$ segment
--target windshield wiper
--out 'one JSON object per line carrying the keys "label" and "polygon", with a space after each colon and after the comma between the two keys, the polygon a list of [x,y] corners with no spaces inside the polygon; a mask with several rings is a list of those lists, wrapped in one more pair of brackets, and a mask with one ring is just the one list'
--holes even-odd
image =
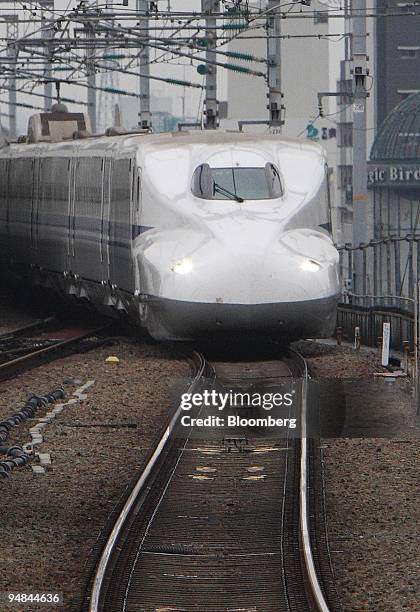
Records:
{"label": "windshield wiper", "polygon": [[218,184],[218,183],[214,182],[214,191],[219,193],[222,195],[226,195],[232,199],[236,200],[237,202],[242,203],[244,202],[244,199],[238,196],[234,193],[226,189]]}

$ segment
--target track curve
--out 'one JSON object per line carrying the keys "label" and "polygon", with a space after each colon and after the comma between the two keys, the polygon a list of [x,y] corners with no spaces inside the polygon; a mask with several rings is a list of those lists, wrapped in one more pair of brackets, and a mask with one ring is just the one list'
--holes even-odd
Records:
{"label": "track curve", "polygon": [[[88,608],[90,612],[178,611],[187,610],[205,612],[244,610],[303,612],[315,610],[325,612],[329,609],[312,554],[308,506],[308,442],[304,434],[300,440],[288,435],[280,439],[265,432],[249,432],[245,427],[208,429],[196,425],[184,438],[176,427],[182,410],[179,405],[115,524],[101,557],[94,579]],[[289,359],[252,363],[208,363],[202,354],[195,354],[196,374],[189,389],[190,394],[203,388],[203,378],[224,389],[259,389],[292,388],[299,396],[301,418],[305,419],[308,372],[305,360],[296,353]],[[229,408],[236,414],[245,409]]]}

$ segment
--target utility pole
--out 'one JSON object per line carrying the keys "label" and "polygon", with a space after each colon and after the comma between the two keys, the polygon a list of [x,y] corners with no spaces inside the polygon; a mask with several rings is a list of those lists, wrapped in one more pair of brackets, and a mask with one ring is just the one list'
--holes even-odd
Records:
{"label": "utility pole", "polygon": [[101,64],[110,69],[100,75],[99,83],[101,88],[98,95],[97,116],[97,126],[100,133],[104,132],[107,127],[116,126],[114,122],[115,114],[114,115],[115,108],[119,103],[119,99],[116,95],[104,90],[106,89],[113,90],[119,89],[119,75],[118,70],[119,66],[118,61],[112,59],[112,48],[108,49],[105,48]]}
{"label": "utility pole", "polygon": [[6,23],[6,36],[8,41],[7,48],[7,55],[10,60],[10,67],[13,72],[8,80],[9,124],[9,134],[11,138],[15,138],[17,134],[16,119],[16,69],[18,54],[17,47],[9,41],[18,39],[18,15],[4,15],[3,18]]}
{"label": "utility pole", "polygon": [[[369,72],[368,68],[366,20],[365,12],[366,4],[363,0],[353,0],[351,4],[352,30],[352,68],[354,97],[353,98],[353,246],[358,246],[362,243],[368,243],[371,237],[369,229],[371,225],[369,218],[367,180],[367,137],[366,133],[367,121],[366,104],[368,95],[366,86],[366,82]],[[354,252],[355,258],[355,267],[354,292],[359,295],[362,291],[362,277],[363,273],[362,254],[359,250]]]}
{"label": "utility pole", "polygon": [[[140,97],[139,120],[139,127],[142,129],[147,129],[151,127],[150,96],[150,80],[148,76],[150,73],[150,61],[149,38],[148,28],[149,24],[149,19],[140,19],[140,23],[145,29],[142,43],[143,47],[139,55],[140,65],[140,72],[141,76],[139,78]],[[149,9],[149,0],[137,0],[137,12],[145,16]]]}
{"label": "utility pole", "polygon": [[[216,129],[218,125],[217,79],[217,65],[206,63],[205,96],[205,118],[204,125],[206,129]],[[205,55],[206,62],[210,62],[218,60],[214,51],[216,46],[217,38],[217,17],[214,15],[220,11],[220,0],[202,0],[202,11],[205,15],[205,36],[207,43]]]}
{"label": "utility pole", "polygon": [[[45,82],[44,85],[45,103],[45,111],[49,111],[51,105],[50,101],[52,97],[51,65],[51,49],[47,44],[44,49],[44,52],[46,56],[44,71]],[[46,17],[46,11],[54,11],[54,0],[40,0],[41,12],[41,17],[43,24],[41,35],[43,39],[53,39],[52,20]]]}
{"label": "utility pole", "polygon": [[284,126],[283,113],[284,107],[282,102],[283,96],[281,89],[281,45],[280,41],[281,27],[281,19],[278,13],[279,9],[279,4],[278,0],[268,0],[267,7],[267,47],[268,69],[268,92],[267,96],[268,100],[269,121],[270,131],[273,133],[280,133],[282,124]]}
{"label": "utility pole", "polygon": [[[91,130],[94,135],[96,132],[96,80],[95,63],[95,47],[93,43],[87,47],[86,52],[87,83],[88,88],[87,92],[88,112],[91,126]],[[91,24],[85,24],[86,32],[86,38],[94,39],[95,33],[94,26]]]}

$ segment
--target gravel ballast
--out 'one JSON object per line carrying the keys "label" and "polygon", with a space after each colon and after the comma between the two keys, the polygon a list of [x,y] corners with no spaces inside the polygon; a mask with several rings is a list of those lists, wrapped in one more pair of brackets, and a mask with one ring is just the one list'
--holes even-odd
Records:
{"label": "gravel ballast", "polygon": [[[0,417],[4,418],[19,409],[31,394],[44,394],[60,386],[64,387],[69,400],[74,390],[90,379],[96,382],[86,390],[87,397],[81,402],[68,406],[43,430],[44,442],[36,449],[51,456],[52,462],[44,474],[36,475],[29,466],[14,470],[9,478],[2,481],[2,520],[0,556],[1,591],[61,592],[64,596],[64,606],[57,609],[69,611],[78,608],[86,575],[86,564],[91,550],[110,513],[138,468],[167,417],[171,401],[171,389],[178,379],[188,377],[190,372],[188,364],[168,348],[144,341],[140,344],[121,338],[112,346],[61,359],[28,372],[17,379],[0,383]],[[30,440],[29,430],[46,411],[40,410],[39,414],[12,430],[7,445],[24,444]],[[105,363],[109,355],[118,357],[120,363]],[[26,611],[49,608],[35,605],[22,608]]]}
{"label": "gravel ballast", "polygon": [[[420,564],[418,527],[420,520],[418,497],[419,449],[419,429],[412,400],[410,383],[405,378],[389,387],[384,381],[372,384],[373,373],[382,371],[377,354],[370,351],[357,352],[347,348],[326,346],[312,343],[302,343],[301,348],[306,355],[316,376],[322,378],[342,379],[347,399],[352,395],[357,398],[360,413],[364,411],[370,432],[372,423],[379,429],[386,420],[387,437],[348,437],[323,439],[322,445],[325,470],[327,515],[329,538],[338,594],[345,612],[396,612],[420,610],[418,577]],[[395,424],[394,433],[389,429]]]}
{"label": "gravel ballast", "polygon": [[[115,345],[61,359],[33,370],[12,381],[0,383],[0,419],[19,409],[31,394],[44,394],[62,385],[69,400],[75,390],[89,380],[96,381],[86,392],[86,399],[65,409],[44,431],[44,442],[37,450],[51,455],[52,463],[43,475],[35,475],[30,467],[14,470],[10,478],[2,481],[2,545],[0,549],[0,568],[3,591],[62,591],[65,601],[63,612],[79,609],[89,555],[110,513],[138,468],[168,414],[172,387],[180,379],[189,375],[189,366],[168,347],[145,341],[136,342],[121,338],[115,340]],[[325,466],[328,531],[338,593],[345,612],[395,612],[420,609],[416,590],[419,562],[418,530],[419,516],[417,496],[419,455],[417,430],[407,381],[396,382],[391,388],[381,382],[374,388],[379,397],[371,398],[373,374],[382,370],[374,353],[305,342],[299,344],[318,378],[342,380],[345,393],[364,400],[368,415],[374,415],[375,402],[389,407],[385,416],[394,423],[396,406],[402,417],[394,436],[327,438],[321,441]],[[23,423],[11,432],[7,445],[24,444],[30,440],[29,431],[46,412],[41,410],[33,420]],[[21,611],[46,610],[45,606],[23,606]],[[109,355],[118,356],[119,363],[105,363]],[[16,319],[16,327],[24,322]]]}

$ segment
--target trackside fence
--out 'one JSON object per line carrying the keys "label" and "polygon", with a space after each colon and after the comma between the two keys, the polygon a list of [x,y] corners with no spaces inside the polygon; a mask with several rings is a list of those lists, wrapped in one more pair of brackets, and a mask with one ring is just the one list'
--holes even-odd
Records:
{"label": "trackside fence", "polygon": [[[342,329],[343,336],[351,342],[355,337],[356,327],[360,335],[360,343],[372,347],[380,345],[383,332],[383,323],[391,323],[390,348],[399,351],[407,350],[412,351],[416,350],[416,330],[419,316],[418,299],[418,278],[420,278],[420,236],[407,235],[403,237],[390,236],[357,246],[347,244],[338,248],[340,259],[340,270],[342,281],[341,303],[339,304],[337,325]],[[356,266],[358,266],[358,280],[356,288]]]}
{"label": "trackside fence", "polygon": [[342,328],[344,337],[349,341],[353,341],[355,336],[355,329],[359,327],[360,333],[360,342],[366,346],[377,347],[381,341],[383,327],[383,323],[389,322],[391,324],[390,347],[395,350],[403,352],[404,346],[404,342],[408,342],[411,351],[414,347],[414,314],[405,309],[399,308],[392,306],[375,306],[369,307],[361,306],[345,303],[341,303],[338,307],[337,326]]}

